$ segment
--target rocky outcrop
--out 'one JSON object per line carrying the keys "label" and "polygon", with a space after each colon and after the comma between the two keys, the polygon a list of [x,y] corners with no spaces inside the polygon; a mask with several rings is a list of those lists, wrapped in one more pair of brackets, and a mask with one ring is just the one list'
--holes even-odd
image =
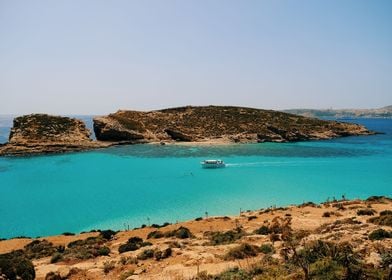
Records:
{"label": "rocky outcrop", "polygon": [[110,115],[94,119],[94,129],[97,139],[104,141],[126,141],[153,142],[164,141],[200,142],[219,139],[225,142],[237,142],[241,143],[254,142],[285,142],[322,139],[327,139],[344,136],[374,134],[363,126],[355,124],[309,118],[276,111],[247,108],[222,106],[191,107],[182,107],[148,112],[132,111],[119,111]]}
{"label": "rocky outcrop", "polygon": [[4,145],[0,146],[0,155],[13,155],[36,154],[74,151],[78,151],[102,147],[108,146],[110,144],[94,141],[89,138],[91,133],[86,127],[84,123],[80,120],[66,117],[54,116],[43,114],[32,114],[18,117],[14,119],[13,126],[10,133],[9,142]]}

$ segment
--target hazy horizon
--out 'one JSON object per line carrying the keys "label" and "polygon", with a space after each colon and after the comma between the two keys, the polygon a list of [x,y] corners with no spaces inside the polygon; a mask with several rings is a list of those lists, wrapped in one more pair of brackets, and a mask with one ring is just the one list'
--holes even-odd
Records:
{"label": "hazy horizon", "polygon": [[152,110],[190,105],[228,105],[280,110],[289,109],[364,109],[385,107],[392,104],[392,16],[392,2],[384,0],[376,1],[353,0],[343,1],[201,1],[122,1],[60,1],[40,0],[36,1],[0,0],[0,99],[0,114],[13,115],[40,113],[67,115],[103,115],[122,109],[141,110]]}

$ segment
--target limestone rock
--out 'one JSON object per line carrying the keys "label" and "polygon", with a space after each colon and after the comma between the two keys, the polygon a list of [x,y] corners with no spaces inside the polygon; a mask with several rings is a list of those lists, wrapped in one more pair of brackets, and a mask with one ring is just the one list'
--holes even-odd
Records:
{"label": "limestone rock", "polygon": [[227,142],[247,143],[266,142],[287,142],[322,139],[326,139],[343,136],[374,134],[363,126],[355,124],[321,120],[294,115],[276,111],[237,107],[221,106],[212,106],[196,107],[186,106],[188,107],[173,108],[147,112],[122,110],[112,114],[94,119],[94,129],[97,139],[104,141],[130,141],[149,142],[176,141],[187,142],[191,141],[198,142],[220,139]]}
{"label": "limestone rock", "polygon": [[13,124],[10,134],[8,143],[4,145],[0,146],[0,155],[17,155],[62,152],[71,151],[77,151],[101,147],[108,145],[92,141],[89,137],[91,133],[86,127],[84,123],[80,120],[66,117],[56,116],[52,116],[44,114],[32,114],[15,118]]}

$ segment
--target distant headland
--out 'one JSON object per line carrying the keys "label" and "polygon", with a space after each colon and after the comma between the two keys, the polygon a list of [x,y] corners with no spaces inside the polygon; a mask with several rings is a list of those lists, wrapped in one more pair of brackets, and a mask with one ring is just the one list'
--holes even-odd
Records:
{"label": "distant headland", "polygon": [[284,112],[300,115],[308,117],[324,118],[328,117],[333,118],[392,118],[392,105],[384,107],[375,109],[294,109],[284,110]]}
{"label": "distant headland", "polygon": [[277,142],[287,142],[326,139],[338,137],[358,135],[370,135],[374,133],[362,125],[316,119],[277,111],[229,106],[203,106],[199,107],[187,106],[146,112],[121,110],[107,116],[98,117],[94,118],[94,130],[97,141],[90,139],[90,132],[82,121],[74,118],[36,114],[15,117],[8,142],[0,147],[0,155],[20,155],[79,151],[107,147],[113,145],[143,143],[173,143],[184,142],[210,144]]}

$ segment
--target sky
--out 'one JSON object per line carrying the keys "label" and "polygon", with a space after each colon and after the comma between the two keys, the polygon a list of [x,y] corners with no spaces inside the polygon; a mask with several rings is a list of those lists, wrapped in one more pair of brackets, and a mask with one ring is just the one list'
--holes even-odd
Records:
{"label": "sky", "polygon": [[187,105],[234,105],[270,109],[309,108],[376,108],[392,104],[392,1],[370,0],[240,0],[177,0],[104,1],[96,0],[24,0],[0,0],[0,114],[48,113],[53,114],[107,114],[121,109],[148,110]]}

